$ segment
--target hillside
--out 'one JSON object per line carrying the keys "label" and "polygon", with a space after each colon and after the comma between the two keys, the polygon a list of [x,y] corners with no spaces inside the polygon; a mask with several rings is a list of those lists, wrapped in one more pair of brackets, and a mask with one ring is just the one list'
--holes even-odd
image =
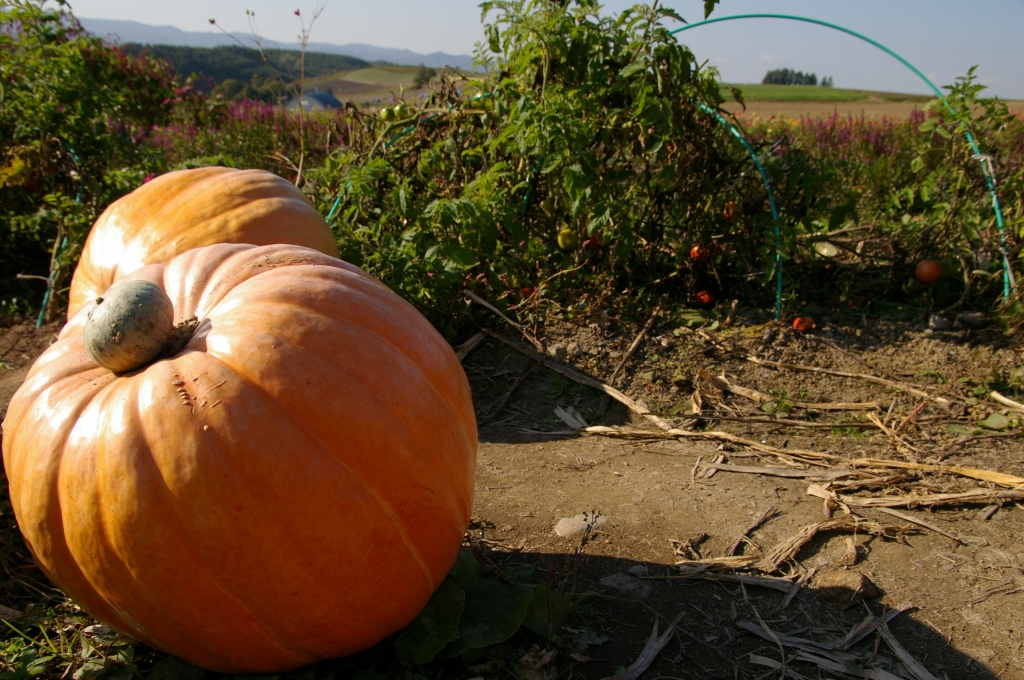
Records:
{"label": "hillside", "polygon": [[[236,45],[207,48],[166,45],[145,45],[129,42],[125,46],[130,54],[138,54],[148,51],[151,55],[168,61],[183,78],[193,73],[207,75],[219,84],[229,79],[249,83],[255,75],[265,82],[279,77],[287,81],[297,79],[302,71],[301,64],[302,52],[295,50],[266,50],[267,65],[256,50]],[[341,72],[369,68],[372,63],[354,57],[308,51],[305,56],[305,74],[308,79]]]}

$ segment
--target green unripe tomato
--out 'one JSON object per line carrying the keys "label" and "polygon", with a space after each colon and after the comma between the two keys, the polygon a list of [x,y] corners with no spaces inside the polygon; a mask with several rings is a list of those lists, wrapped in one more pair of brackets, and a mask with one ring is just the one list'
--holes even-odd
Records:
{"label": "green unripe tomato", "polygon": [[574,250],[578,246],[579,240],[577,233],[573,230],[567,227],[559,231],[557,240],[560,248],[564,251],[569,251]]}
{"label": "green unripe tomato", "polygon": [[401,102],[394,107],[394,114],[397,119],[403,119],[409,116],[410,112],[409,106],[405,102]]}
{"label": "green unripe tomato", "polygon": [[380,117],[383,121],[387,122],[391,122],[395,120],[395,111],[389,107],[384,107],[380,112]]}

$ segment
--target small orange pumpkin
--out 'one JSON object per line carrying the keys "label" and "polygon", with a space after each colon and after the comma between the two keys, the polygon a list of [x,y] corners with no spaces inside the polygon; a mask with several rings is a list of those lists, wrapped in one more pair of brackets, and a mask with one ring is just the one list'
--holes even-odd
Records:
{"label": "small orange pumpkin", "polygon": [[238,170],[218,166],[171,172],[158,177],[108,206],[92,228],[73,276],[69,293],[68,320],[86,303],[101,294],[115,281],[148,264],[163,263],[193,248],[220,243],[245,243],[259,245],[282,243],[309,247],[334,257],[339,254],[336,242],[327,224],[298,188],[274,174],[260,170]]}
{"label": "small orange pumpkin", "polygon": [[412,621],[453,565],[472,510],[477,433],[468,380],[450,346],[413,307],[356,267],[304,247],[219,244],[189,251],[165,264],[145,266],[123,280],[156,283],[172,300],[175,324],[195,316],[199,325],[180,353],[117,375],[95,364],[87,353],[82,331],[97,302],[88,303],[33,366],[11,402],[3,426],[3,454],[15,516],[38,565],[80,606],[111,628],[198,665],[226,673],[282,671],[365,649]]}

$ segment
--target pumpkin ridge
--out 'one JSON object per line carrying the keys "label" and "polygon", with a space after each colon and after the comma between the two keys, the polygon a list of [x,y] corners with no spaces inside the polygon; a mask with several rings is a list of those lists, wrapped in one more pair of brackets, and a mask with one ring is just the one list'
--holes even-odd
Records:
{"label": "pumpkin ridge", "polygon": [[[385,498],[346,462],[334,454],[331,447],[327,445],[313,432],[303,427],[292,412],[282,407],[282,411],[296,428],[306,429],[306,433],[317,445],[325,455],[325,459],[334,461],[345,469],[377,502],[384,514],[395,529],[408,551],[423,573],[429,589],[428,596],[433,593],[437,586],[429,567],[417,547],[413,544],[402,521],[398,518],[398,514]],[[252,389],[262,394],[270,401],[277,402],[276,398],[257,383],[251,380],[233,365],[222,358],[211,353],[206,354],[215,359]]]}
{"label": "pumpkin ridge", "polygon": [[[405,349],[362,323],[360,317],[347,315],[339,319],[323,314],[311,306],[302,313],[316,315],[333,323],[342,319],[346,324],[359,329],[379,342],[390,347],[396,355],[400,356],[420,373],[440,402],[444,404],[452,418],[459,426],[459,430],[468,448],[476,449],[475,431],[472,436],[463,427],[462,419],[450,401],[421,368]],[[332,266],[331,270],[338,270],[353,277],[360,284],[372,284],[365,287],[361,285],[350,285],[350,290],[375,302],[388,299],[380,293],[392,293],[389,288],[381,291],[370,282],[363,280],[367,275],[361,270],[357,273]],[[294,271],[293,267],[302,267],[317,268],[323,266],[316,263],[301,263],[299,264],[286,264],[279,268],[267,269],[229,291],[229,295],[246,283],[263,275],[282,270]],[[294,304],[281,300],[261,300],[260,304],[264,309],[275,305],[290,308]],[[447,342],[444,342],[442,349],[449,360],[456,355]],[[226,295],[219,300],[218,304],[229,296]],[[409,304],[399,298],[403,304]],[[429,325],[424,319],[424,324]],[[215,310],[210,308],[211,313]]]}
{"label": "pumpkin ridge", "polygon": [[[54,466],[57,472],[50,477],[49,501],[46,515],[54,514],[60,521],[60,532],[48,532],[55,536],[59,536],[60,540],[53,540],[51,549],[60,554],[60,561],[65,563],[62,570],[70,566],[78,577],[76,587],[83,587],[88,590],[87,597],[82,597],[83,602],[87,600],[91,609],[121,625],[127,630],[138,630],[142,627],[131,617],[110,605],[100,594],[81,568],[74,556],[68,542],[65,527],[64,508],[60,493],[60,482],[66,457],[66,449],[75,424],[80,416],[89,406],[98,392],[76,401],[67,421],[68,425],[61,428],[51,455],[57,457]],[[44,394],[53,388],[53,382],[32,398],[32,406]],[[37,564],[43,566],[30,541],[25,541],[36,560]],[[42,569],[52,581],[55,581],[48,564]],[[17,419],[19,425],[24,416],[31,412],[31,408],[23,410]],[[155,641],[143,634],[146,643],[153,645]],[[81,597],[81,593],[75,593],[74,599]],[[18,506],[22,506],[19,493]],[[98,390],[103,391],[106,385]]]}
{"label": "pumpkin ridge", "polygon": [[[169,509],[168,515],[173,521],[181,538],[181,544],[203,569],[210,584],[244,612],[256,626],[265,633],[266,639],[280,651],[302,660],[307,664],[319,661],[319,657],[306,651],[293,647],[280,637],[276,631],[258,616],[228,588],[222,584],[210,566],[202,558],[200,552],[195,549],[188,537],[189,534],[175,510],[174,496],[167,483],[162,470],[152,455],[152,447],[146,435],[148,431],[143,426],[137,428],[143,435],[146,454],[143,458],[155,473],[154,478],[160,481],[160,490],[164,506]],[[142,418],[138,397],[132,401],[134,405],[132,416],[141,422]],[[218,654],[216,649],[208,650],[212,657],[224,659],[223,655]],[[132,388],[136,398],[138,394],[138,382],[133,382]],[[128,572],[134,574],[128,567],[126,562],[122,557],[121,561]],[[120,552],[112,548],[111,552],[121,558]]]}

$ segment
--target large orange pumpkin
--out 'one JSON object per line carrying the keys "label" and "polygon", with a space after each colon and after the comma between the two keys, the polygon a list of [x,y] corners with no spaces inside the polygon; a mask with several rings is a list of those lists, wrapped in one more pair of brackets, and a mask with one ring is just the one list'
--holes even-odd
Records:
{"label": "large orange pumpkin", "polygon": [[280,177],[262,170],[237,170],[219,166],[171,172],[155,178],[109,206],[95,223],[87,239],[70,287],[68,320],[74,316],[83,304],[101,294],[114,282],[147,264],[164,263],[193,248],[222,243],[243,243],[261,245],[281,243],[308,247],[335,257],[339,254],[335,240],[327,224],[298,188]]}
{"label": "large orange pumpkin", "polygon": [[470,517],[477,442],[474,412],[466,377],[452,349],[415,309],[358,268],[310,249],[284,246],[220,245],[192,250],[165,264],[146,266],[126,278],[155,282],[169,294],[177,323],[195,315],[200,323],[183,352],[117,376],[91,362],[83,345],[83,325],[94,303],[85,306],[32,368],[12,400],[3,427],[3,454],[15,516],[38,565],[75,601],[109,627],[202,666],[222,672],[272,672],[366,649],[413,620],[452,566]]}

